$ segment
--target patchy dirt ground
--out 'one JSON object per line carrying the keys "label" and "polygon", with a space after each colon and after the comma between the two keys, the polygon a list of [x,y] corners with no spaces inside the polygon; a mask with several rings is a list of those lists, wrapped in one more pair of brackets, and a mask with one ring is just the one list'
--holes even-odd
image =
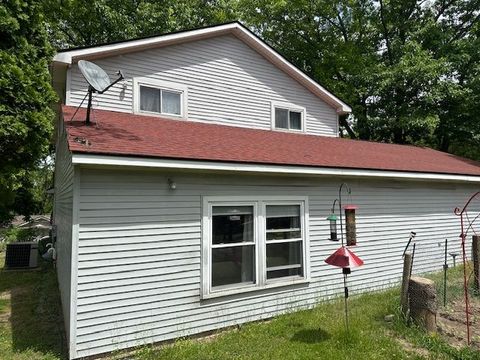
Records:
{"label": "patchy dirt ground", "polygon": [[[467,332],[465,308],[465,303],[463,299],[459,299],[451,302],[444,308],[439,309],[437,317],[437,324],[438,330],[441,335],[449,344],[458,348],[466,345],[467,339]],[[480,351],[480,296],[472,296],[470,299],[470,329],[472,342],[471,345],[472,346]]]}

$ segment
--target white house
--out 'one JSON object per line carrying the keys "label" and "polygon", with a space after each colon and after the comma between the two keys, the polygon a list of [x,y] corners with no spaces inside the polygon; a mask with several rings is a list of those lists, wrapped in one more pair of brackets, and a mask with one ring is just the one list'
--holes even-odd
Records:
{"label": "white house", "polygon": [[[352,273],[351,293],[386,287],[396,283],[401,275],[403,250],[411,230],[417,232],[418,242],[414,272],[424,272],[442,268],[443,250],[438,244],[448,237],[452,246],[458,246],[459,221],[452,211],[480,186],[480,164],[426,148],[350,140],[338,138],[338,115],[350,113],[350,107],[316,83],[238,22],[211,27],[105,45],[58,52],[52,63],[53,82],[64,105],[59,108],[55,185],[54,222],[57,228],[58,275],[71,359],[192,335],[314,306],[319,301],[342,293],[341,272],[323,262],[340,244],[329,241],[328,215],[341,183],[346,181],[352,189],[352,200],[357,206],[357,253],[366,263]],[[88,86],[77,66],[79,60],[91,60],[113,76],[120,69],[126,78],[93,100],[92,125],[85,126],[85,101],[77,113]]]}

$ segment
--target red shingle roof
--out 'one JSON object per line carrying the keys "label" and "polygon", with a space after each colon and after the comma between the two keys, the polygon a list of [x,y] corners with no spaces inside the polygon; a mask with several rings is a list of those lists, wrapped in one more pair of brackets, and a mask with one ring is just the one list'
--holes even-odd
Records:
{"label": "red shingle roof", "polygon": [[[129,156],[248,163],[340,168],[403,171],[471,175],[480,176],[480,163],[435,150],[420,147],[380,143],[275,131],[259,130],[181,120],[172,120],[163,118],[100,110],[93,110],[92,126],[85,126],[85,109],[80,109],[73,120],[74,107],[64,106],[63,111],[70,149],[73,153],[104,154],[122,156]],[[87,144],[80,142],[86,138]]]}

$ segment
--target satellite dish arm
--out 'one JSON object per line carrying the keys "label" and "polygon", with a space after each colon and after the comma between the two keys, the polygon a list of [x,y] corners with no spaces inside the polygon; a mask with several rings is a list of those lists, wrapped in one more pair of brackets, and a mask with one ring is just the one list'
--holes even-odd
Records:
{"label": "satellite dish arm", "polygon": [[119,75],[119,78],[118,78],[105,88],[103,91],[97,93],[102,94],[112,87],[114,85],[120,81],[124,79],[124,76],[120,69],[117,74]]}

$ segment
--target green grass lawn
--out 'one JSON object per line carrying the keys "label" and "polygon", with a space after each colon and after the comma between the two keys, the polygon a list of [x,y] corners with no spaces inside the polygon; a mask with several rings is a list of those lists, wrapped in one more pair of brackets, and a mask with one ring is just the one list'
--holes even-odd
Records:
{"label": "green grass lawn", "polygon": [[[399,294],[397,290],[390,290],[385,292],[363,295],[352,298],[350,302],[350,333],[345,332],[342,300],[321,304],[312,310],[298,312],[277,317],[271,321],[248,324],[238,329],[222,333],[211,340],[179,340],[172,345],[159,348],[145,347],[135,353],[136,358],[144,360],[151,359],[287,359],[480,359],[480,354],[468,348],[458,350],[449,346],[437,336],[428,336],[415,327],[407,327],[400,319],[398,308]],[[383,318],[388,314],[395,314],[395,320],[387,323]]]}
{"label": "green grass lawn", "polygon": [[[456,349],[448,345],[438,336],[428,336],[415,327],[407,327],[398,314],[399,291],[395,289],[387,291],[352,297],[350,301],[350,333],[345,333],[343,306],[343,300],[319,304],[315,309],[283,315],[267,321],[247,324],[235,329],[231,329],[203,339],[183,339],[166,346],[144,346],[126,355],[122,353],[111,355],[111,359],[121,357],[140,360],[161,359],[175,360],[202,359],[389,359],[480,359],[480,353],[468,348]],[[0,359],[28,360],[47,359],[65,359],[64,335],[55,272],[50,264],[43,264],[38,271],[0,271]],[[453,297],[461,293],[461,289],[453,279],[448,287]],[[458,280],[461,276],[461,267],[449,270],[449,278]],[[395,314],[393,322],[385,322],[384,317],[388,314]],[[440,286],[441,274],[433,276]],[[0,252],[0,267],[5,262]]]}
{"label": "green grass lawn", "polygon": [[4,261],[4,251],[0,255],[0,360],[18,360],[61,359],[65,358],[65,341],[63,321],[61,316],[59,295],[55,272],[51,264],[42,263],[38,270],[29,271],[3,271]]}

